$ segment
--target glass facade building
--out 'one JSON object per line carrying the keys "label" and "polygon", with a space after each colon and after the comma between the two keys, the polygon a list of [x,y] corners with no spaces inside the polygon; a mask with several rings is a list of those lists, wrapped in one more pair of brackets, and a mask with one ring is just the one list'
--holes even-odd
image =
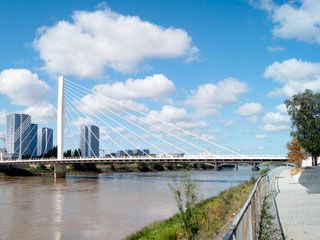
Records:
{"label": "glass facade building", "polygon": [[53,129],[44,127],[38,130],[38,156],[42,156],[46,154],[53,149]]}
{"label": "glass facade building", "polygon": [[82,157],[99,157],[99,129],[97,126],[93,125],[84,125],[86,126],[81,126],[80,131],[80,152]]}
{"label": "glass facade building", "polygon": [[29,128],[29,153],[28,155],[32,157],[36,157],[37,155],[38,136],[38,124],[31,124]]}
{"label": "glass facade building", "polygon": [[29,149],[30,144],[29,144],[31,120],[31,116],[26,114],[20,114],[14,113],[12,114],[8,114],[6,118],[7,122],[6,143],[6,149],[9,154],[13,154],[19,156],[19,158],[23,158],[21,157],[25,155],[30,155],[30,147]]}

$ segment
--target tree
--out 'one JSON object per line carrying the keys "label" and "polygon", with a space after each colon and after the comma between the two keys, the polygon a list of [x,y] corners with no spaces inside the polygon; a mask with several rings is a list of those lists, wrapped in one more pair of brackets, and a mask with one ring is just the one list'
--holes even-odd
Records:
{"label": "tree", "polygon": [[320,93],[314,93],[310,90],[305,90],[305,92],[294,95],[291,99],[285,101],[286,106],[292,123],[292,130],[291,135],[298,140],[302,147],[307,153],[311,155],[312,159],[312,164],[317,166],[317,159],[320,154]]}
{"label": "tree", "polygon": [[302,161],[307,159],[308,157],[299,143],[299,142],[296,138],[292,138],[291,142],[287,144],[288,154],[288,161],[294,164],[296,168],[300,169],[302,165]]}
{"label": "tree", "polygon": [[198,186],[192,182],[189,174],[184,176],[182,185],[178,185],[176,177],[173,184],[169,184],[169,188],[170,188],[174,195],[179,212],[179,216],[181,217],[182,222],[182,226],[185,232],[187,239],[193,239],[198,232],[200,228],[200,222],[198,218],[198,213],[196,207],[197,202],[198,204],[197,192]]}
{"label": "tree", "polygon": [[73,157],[78,158],[81,156],[80,151],[80,149],[75,149],[74,152]]}
{"label": "tree", "polygon": [[64,157],[72,157],[72,151],[70,149],[64,152]]}

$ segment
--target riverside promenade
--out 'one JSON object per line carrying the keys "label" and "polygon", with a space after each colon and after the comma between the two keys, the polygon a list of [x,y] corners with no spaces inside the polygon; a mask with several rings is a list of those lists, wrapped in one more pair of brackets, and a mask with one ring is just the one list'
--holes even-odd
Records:
{"label": "riverside promenade", "polygon": [[320,239],[320,233],[319,229],[320,219],[320,167],[306,167],[302,172],[294,176],[290,176],[290,169],[285,169],[280,172],[276,178],[277,180],[278,193],[275,199],[277,205],[280,223],[281,223],[285,239],[292,240],[316,240]]}

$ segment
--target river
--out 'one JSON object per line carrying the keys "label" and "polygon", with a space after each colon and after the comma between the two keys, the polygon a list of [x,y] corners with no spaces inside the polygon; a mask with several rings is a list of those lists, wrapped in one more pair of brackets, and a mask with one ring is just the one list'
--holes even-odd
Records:
{"label": "river", "polygon": [[[181,180],[183,172],[159,172],[157,173],[122,173],[102,174],[90,176],[69,176],[65,179],[54,181],[53,177],[17,177],[0,180],[0,239],[25,240],[63,240],[79,240],[83,239],[98,240],[104,239],[109,240],[118,240],[156,220],[168,218],[176,212],[175,202],[168,186],[174,176]],[[199,196],[203,199],[213,196],[226,189],[251,178],[253,174],[250,167],[239,167],[238,171],[234,169],[215,171],[196,171],[191,173],[191,179],[199,184]]]}

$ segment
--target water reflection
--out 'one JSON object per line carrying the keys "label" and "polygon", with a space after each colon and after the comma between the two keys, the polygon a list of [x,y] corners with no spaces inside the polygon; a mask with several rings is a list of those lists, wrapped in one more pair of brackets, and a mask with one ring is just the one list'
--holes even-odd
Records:
{"label": "water reflection", "polygon": [[[155,220],[167,218],[175,213],[176,209],[174,199],[167,185],[175,174],[180,181],[185,173],[119,173],[80,177],[80,176],[54,180],[50,177],[35,177],[4,179],[0,181],[0,225],[1,239],[27,240],[31,239],[48,240],[88,239],[92,240],[105,239],[111,240],[120,239]],[[208,198],[227,188],[250,178],[251,174],[250,168],[239,168],[239,170],[196,172],[191,174],[192,179],[200,185],[200,193],[203,198]]]}
{"label": "water reflection", "polygon": [[63,223],[63,215],[64,205],[63,192],[63,188],[66,184],[66,179],[54,179],[53,198],[54,207],[53,208],[53,216],[54,224],[53,222],[54,230],[54,239],[57,240],[63,240],[63,227],[62,229]]}

